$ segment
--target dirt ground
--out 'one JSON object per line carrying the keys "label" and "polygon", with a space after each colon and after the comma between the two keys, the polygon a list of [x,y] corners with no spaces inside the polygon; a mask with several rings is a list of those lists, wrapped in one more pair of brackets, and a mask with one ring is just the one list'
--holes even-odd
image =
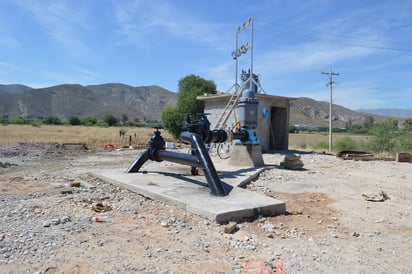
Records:
{"label": "dirt ground", "polygon": [[[260,192],[286,202],[287,214],[276,216],[258,216],[254,219],[238,221],[236,230],[231,233],[224,233],[225,224],[218,224],[165,203],[149,199],[92,177],[87,172],[100,169],[125,168],[143,151],[131,150],[118,151],[114,150],[89,151],[81,147],[65,147],[57,143],[37,144],[18,143],[0,146],[0,273],[277,273],[278,256],[282,260],[284,273],[412,273],[412,217],[412,163],[400,163],[392,161],[363,161],[343,160],[332,155],[301,152],[304,170],[287,170],[279,166],[285,155],[280,153],[263,154],[265,163],[274,167],[263,172],[258,179],[247,186],[250,190]],[[390,198],[379,202],[367,201],[362,195],[374,196],[382,191]],[[96,209],[105,210],[106,222],[94,222],[89,219],[97,214]]]}

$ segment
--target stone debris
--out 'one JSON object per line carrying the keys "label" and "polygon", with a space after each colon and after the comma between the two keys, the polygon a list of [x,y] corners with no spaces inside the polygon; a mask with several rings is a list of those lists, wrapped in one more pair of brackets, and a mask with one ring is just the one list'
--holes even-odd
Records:
{"label": "stone debris", "polygon": [[378,202],[382,202],[386,200],[390,199],[388,195],[383,191],[380,191],[379,194],[375,194],[363,193],[362,196],[366,201]]}
{"label": "stone debris", "polygon": [[299,154],[292,154],[290,155],[286,155],[280,165],[281,166],[287,169],[298,170],[304,169],[303,168],[304,165],[301,159],[301,155]]}
{"label": "stone debris", "polygon": [[224,226],[224,233],[230,234],[234,232],[237,228],[237,223],[235,222],[230,222]]}

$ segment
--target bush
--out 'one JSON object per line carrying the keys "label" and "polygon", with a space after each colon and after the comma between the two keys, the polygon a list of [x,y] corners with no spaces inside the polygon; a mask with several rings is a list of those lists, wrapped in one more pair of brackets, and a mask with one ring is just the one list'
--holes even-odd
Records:
{"label": "bush", "polygon": [[61,125],[62,123],[60,119],[58,117],[54,116],[48,116],[44,117],[42,122],[45,124],[50,125]]}
{"label": "bush", "polygon": [[334,150],[338,151],[351,150],[357,150],[358,148],[358,144],[351,138],[347,136],[344,137],[336,142],[335,142],[334,146]]}
{"label": "bush", "polygon": [[105,123],[109,126],[113,126],[117,125],[118,121],[114,116],[109,114],[110,115],[106,115],[103,121]]}
{"label": "bush", "polygon": [[97,122],[95,125],[99,127],[109,127],[109,125],[105,122]]}
{"label": "bush", "polygon": [[34,127],[41,127],[42,123],[42,121],[40,120],[36,120],[32,122],[31,121],[31,125]]}
{"label": "bush", "polygon": [[79,117],[75,116],[71,116],[70,118],[69,116],[69,124],[74,126],[76,125],[80,125],[81,123],[81,121]]}
{"label": "bush", "polygon": [[399,151],[402,152],[412,152],[412,132],[408,132],[404,131],[399,137]]}
{"label": "bush", "polygon": [[374,137],[372,141],[368,145],[369,149],[374,152],[388,152],[393,153],[397,142],[396,137],[399,129],[398,129],[396,121],[392,119],[388,119],[382,123],[377,124],[371,128],[370,132]]}
{"label": "bush", "polygon": [[171,133],[173,137],[177,139],[179,138],[183,123],[184,123],[184,118],[177,108],[167,108],[163,110],[161,120],[162,118],[162,123],[164,128],[165,128]]}
{"label": "bush", "polygon": [[4,116],[0,116],[0,124],[1,124],[5,125],[9,123],[8,115],[2,115]]}
{"label": "bush", "polygon": [[289,126],[289,133],[298,133],[298,130],[296,126],[292,125],[293,126]]}
{"label": "bush", "polygon": [[119,131],[119,136],[121,137],[125,137],[125,136],[127,132],[127,130],[123,128],[122,127]]}
{"label": "bush", "polygon": [[367,133],[368,129],[358,124],[353,124],[355,125],[351,125],[351,126],[349,129],[348,127],[348,131],[353,134],[363,134]]}
{"label": "bush", "polygon": [[319,141],[321,142],[316,143],[314,146],[315,149],[320,150],[327,150],[329,149],[329,145],[328,142],[324,141]]}
{"label": "bush", "polygon": [[87,117],[83,119],[81,123],[82,124],[86,126],[93,126],[97,123],[97,119],[93,117]]}
{"label": "bush", "polygon": [[10,121],[11,124],[25,124],[26,122],[24,118],[23,117],[20,117],[16,118]]}

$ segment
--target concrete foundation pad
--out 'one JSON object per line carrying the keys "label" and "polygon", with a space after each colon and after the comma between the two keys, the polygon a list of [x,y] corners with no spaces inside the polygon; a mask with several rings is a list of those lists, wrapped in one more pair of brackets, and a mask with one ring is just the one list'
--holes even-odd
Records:
{"label": "concrete foundation pad", "polygon": [[264,169],[243,168],[238,171],[229,170],[218,171],[219,177],[228,185],[233,188],[228,195],[223,197],[215,196],[210,193],[206,179],[203,175],[194,176],[185,173],[190,172],[190,168],[186,166],[183,168],[177,166],[173,168],[164,168],[154,171],[143,170],[143,172],[135,173],[125,173],[124,170],[106,170],[90,173],[95,177],[107,182],[120,186],[150,198],[163,201],[183,208],[190,212],[194,213],[219,223],[224,223],[233,220],[245,218],[252,218],[257,215],[270,216],[281,214],[286,212],[285,202],[267,196],[238,187],[239,184],[245,184]]}
{"label": "concrete foundation pad", "polygon": [[234,144],[231,156],[229,160],[230,165],[241,166],[247,166],[260,167],[264,166],[264,161],[262,156],[261,149],[260,145],[250,145]]}

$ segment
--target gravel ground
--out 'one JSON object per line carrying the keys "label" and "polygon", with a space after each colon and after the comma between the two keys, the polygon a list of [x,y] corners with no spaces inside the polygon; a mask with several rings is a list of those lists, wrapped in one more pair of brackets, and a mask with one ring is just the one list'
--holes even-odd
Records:
{"label": "gravel ground", "polygon": [[[345,161],[330,155],[303,153],[304,170],[296,171],[279,168],[284,154],[263,154],[265,163],[275,165],[273,169],[267,170],[246,188],[286,201],[288,214],[270,217],[259,216],[255,219],[239,221],[233,233],[224,233],[225,224],[218,224],[170,205],[144,197],[91,177],[88,173],[91,169],[126,168],[141,151],[89,151],[76,147],[65,147],[56,143],[38,144],[20,143],[0,146],[0,273],[245,273],[249,263],[262,262],[272,271],[260,273],[275,273],[278,255],[282,258],[285,273],[412,273],[412,267],[410,243],[412,239],[412,164],[387,161]],[[361,194],[377,194],[382,190],[391,198],[381,202],[366,201]],[[98,214],[92,208],[106,209],[104,222],[95,222],[90,219]],[[73,182],[83,183],[74,187]]]}

